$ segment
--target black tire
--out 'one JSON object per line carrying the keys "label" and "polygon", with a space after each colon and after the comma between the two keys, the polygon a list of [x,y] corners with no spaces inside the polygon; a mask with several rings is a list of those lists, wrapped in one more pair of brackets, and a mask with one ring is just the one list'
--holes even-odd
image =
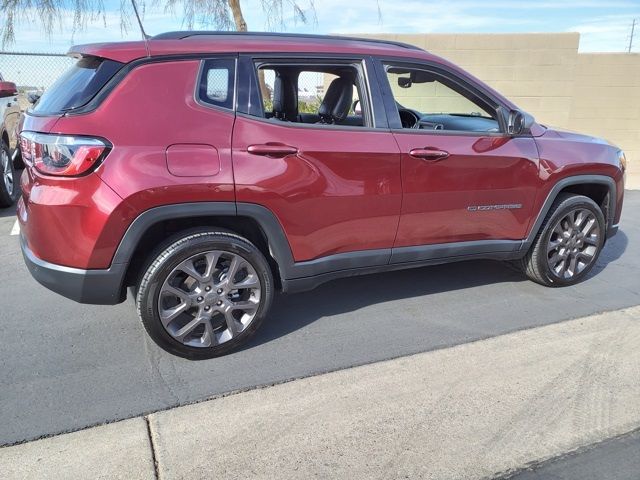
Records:
{"label": "black tire", "polygon": [[[17,177],[15,169],[10,157],[10,152],[8,147],[3,140],[0,144],[0,195],[0,208],[4,208],[13,205],[19,195],[19,188],[17,182]],[[5,175],[5,169],[8,169],[11,181],[8,187],[7,182],[9,181]]]}
{"label": "black tire", "polygon": [[[155,343],[165,350],[180,357],[191,359],[206,359],[227,354],[245,342],[257,331],[268,312],[273,298],[274,284],[272,273],[267,261],[260,251],[249,241],[233,233],[219,230],[183,232],[157,255],[153,258],[137,286],[136,304],[139,316],[146,330]],[[251,321],[242,331],[223,343],[209,346],[189,346],[179,341],[170,334],[161,321],[159,299],[160,293],[165,281],[179,265],[193,257],[211,251],[221,251],[240,258],[252,267],[260,281],[259,292],[259,305]]]}
{"label": "black tire", "polygon": [[[605,241],[606,235],[606,223],[601,208],[591,199],[583,195],[568,194],[560,194],[551,207],[535,238],[533,243],[526,255],[520,261],[520,267],[529,279],[537,283],[551,287],[561,287],[575,284],[583,280],[596,263]],[[553,256],[559,251],[553,250],[548,253],[551,237],[559,238],[558,234],[554,232],[554,228],[568,215],[580,210],[591,212],[595,218],[598,235],[593,245],[594,251],[588,263],[579,271],[575,273],[569,278],[560,277],[551,267],[548,263],[553,262]],[[569,259],[559,267],[559,271],[568,265]]]}
{"label": "black tire", "polygon": [[25,168],[25,166],[24,161],[23,161],[21,152],[17,146],[16,148],[18,149],[18,153],[14,160],[13,161],[13,165],[15,170],[21,170]]}

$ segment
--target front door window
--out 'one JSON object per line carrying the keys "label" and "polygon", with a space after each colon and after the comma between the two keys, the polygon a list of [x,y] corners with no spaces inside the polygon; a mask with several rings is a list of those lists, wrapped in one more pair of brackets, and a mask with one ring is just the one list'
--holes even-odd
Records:
{"label": "front door window", "polygon": [[385,65],[385,69],[401,121],[402,128],[424,130],[462,131],[467,132],[499,132],[500,128],[495,109],[481,101],[469,91],[448,78],[427,70],[399,66]]}

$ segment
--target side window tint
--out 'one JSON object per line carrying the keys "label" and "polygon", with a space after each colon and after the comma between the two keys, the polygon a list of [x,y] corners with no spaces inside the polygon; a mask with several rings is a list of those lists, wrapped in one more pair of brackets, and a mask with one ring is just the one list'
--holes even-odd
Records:
{"label": "side window tint", "polygon": [[437,73],[422,69],[389,65],[385,65],[387,76],[395,101],[403,128],[426,130],[474,131],[491,132],[498,132],[500,128],[495,109],[488,105],[473,94],[451,80]]}
{"label": "side window tint", "polygon": [[213,105],[229,109],[233,109],[234,96],[235,70],[235,59],[211,59],[205,61],[199,84],[199,99],[204,102]]}

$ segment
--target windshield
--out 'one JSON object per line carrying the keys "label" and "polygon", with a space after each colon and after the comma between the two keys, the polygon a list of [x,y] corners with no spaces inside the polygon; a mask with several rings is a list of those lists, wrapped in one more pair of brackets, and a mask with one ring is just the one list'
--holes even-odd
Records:
{"label": "windshield", "polygon": [[48,89],[44,93],[31,112],[42,114],[58,114],[81,107],[87,104],[117,71],[122,67],[122,63],[111,60],[88,56],[83,57],[66,72]]}

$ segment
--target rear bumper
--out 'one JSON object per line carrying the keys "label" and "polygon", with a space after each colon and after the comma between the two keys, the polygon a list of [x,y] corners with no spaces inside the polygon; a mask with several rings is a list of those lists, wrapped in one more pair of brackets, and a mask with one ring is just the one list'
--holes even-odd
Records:
{"label": "rear bumper", "polygon": [[41,284],[47,288],[65,297],[80,303],[106,305],[111,305],[120,303],[126,299],[126,290],[122,288],[123,279],[126,272],[127,264],[113,264],[109,269],[81,269],[68,267],[47,262],[35,256],[29,248],[23,235],[21,233],[21,248],[25,262],[32,276]]}

